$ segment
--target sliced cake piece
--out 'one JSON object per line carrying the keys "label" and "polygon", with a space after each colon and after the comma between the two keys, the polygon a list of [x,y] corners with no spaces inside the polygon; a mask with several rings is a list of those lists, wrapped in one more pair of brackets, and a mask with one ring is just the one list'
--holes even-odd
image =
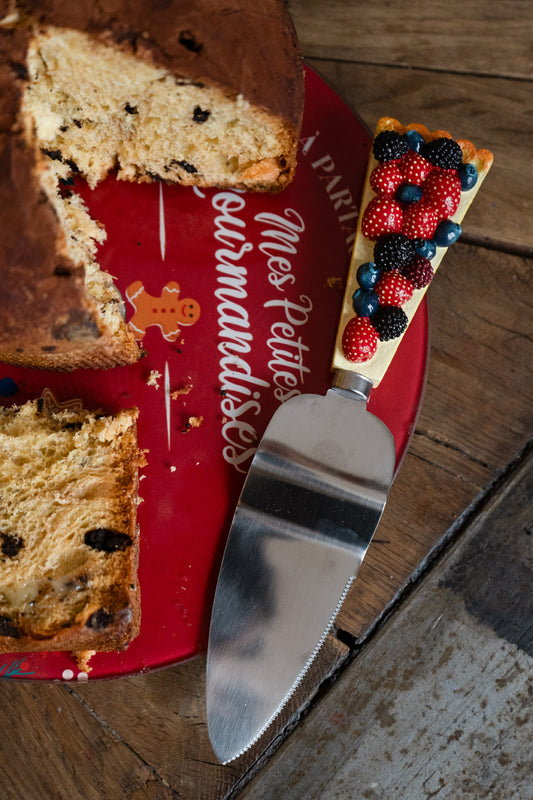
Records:
{"label": "sliced cake piece", "polygon": [[142,462],[136,435],[137,410],[124,410],[112,416],[104,416],[78,408],[57,410],[41,398],[23,405],[0,409],[0,652],[67,650],[79,652],[124,649],[140,630],[140,595],[137,578],[139,544],[136,517],[137,507],[138,469]]}
{"label": "sliced cake piece", "polygon": [[82,201],[72,191],[72,175],[81,175],[93,187],[113,170],[120,179],[235,188],[252,191],[277,192],[293,179],[303,108],[303,69],[292,21],[282,0],[259,0],[253,4],[232,0],[172,0],[165,2],[66,3],[62,0],[0,0],[0,165],[3,177],[0,183],[0,361],[59,370],[133,363],[141,353],[124,319],[124,304],[110,276],[101,271],[96,259],[97,246],[106,236],[101,226],[90,218]]}
{"label": "sliced cake piece", "polygon": [[431,131],[419,124],[403,125],[393,118],[386,117],[379,120],[368,165],[356,235],[333,362],[333,368],[361,372],[377,386],[385,374],[402,338],[447,250],[461,235],[461,222],[494,161],[492,153],[484,149],[479,150],[468,140],[455,140],[448,131]]}

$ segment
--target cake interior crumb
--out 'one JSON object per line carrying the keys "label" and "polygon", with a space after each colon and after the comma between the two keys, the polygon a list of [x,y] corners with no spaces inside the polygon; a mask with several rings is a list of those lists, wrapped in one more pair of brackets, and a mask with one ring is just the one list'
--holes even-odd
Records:
{"label": "cake interior crumb", "polygon": [[119,179],[139,182],[159,180],[186,185],[270,188],[275,181],[287,182],[286,158],[292,147],[292,136],[281,119],[249,104],[241,95],[186,79],[178,79],[170,73],[127,52],[98,41],[85,32],[51,26],[34,32],[28,51],[28,81],[23,97],[23,114],[27,140],[32,143],[40,163],[40,186],[54,207],[67,240],[58,242],[58,248],[84,269],[86,292],[106,328],[117,335],[125,322],[125,304],[110,275],[100,269],[96,259],[97,247],[107,238],[103,226],[89,216],[88,209],[73,187],[73,177],[82,176],[92,188],[113,171]]}

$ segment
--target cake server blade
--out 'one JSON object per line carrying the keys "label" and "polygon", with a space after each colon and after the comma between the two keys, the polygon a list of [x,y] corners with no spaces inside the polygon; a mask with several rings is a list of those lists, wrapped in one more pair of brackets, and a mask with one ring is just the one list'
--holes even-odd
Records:
{"label": "cake server blade", "polygon": [[365,409],[371,383],[367,378],[339,371],[327,396],[305,395],[291,398],[276,411],[255,455],[234,517],[218,581],[212,614],[207,665],[207,706],[209,735],[216,755],[223,764],[236,758],[261,736],[298,685],[332,625],[338,609],[359,568],[383,510],[395,467],[395,440],[383,423]]}

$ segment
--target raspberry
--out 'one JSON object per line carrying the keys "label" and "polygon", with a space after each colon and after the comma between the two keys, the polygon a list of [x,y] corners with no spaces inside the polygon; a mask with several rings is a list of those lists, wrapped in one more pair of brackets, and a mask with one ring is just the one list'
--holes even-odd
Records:
{"label": "raspberry", "polygon": [[372,171],[370,178],[370,184],[373,190],[378,194],[388,197],[393,197],[397,189],[404,180],[403,175],[398,166],[399,161],[395,160],[382,164],[378,164]]}
{"label": "raspberry", "polygon": [[400,160],[399,167],[404,176],[404,182],[417,185],[421,185],[433,169],[433,165],[419,154],[413,151],[410,151]]}
{"label": "raspberry", "polygon": [[372,199],[365,210],[361,225],[361,231],[364,236],[371,240],[375,240],[383,235],[394,232],[398,232],[402,229],[403,216],[401,206],[394,200],[387,198],[378,197]]}
{"label": "raspberry", "polygon": [[346,359],[351,362],[361,363],[369,360],[376,352],[378,341],[378,334],[368,318],[352,317],[345,327],[342,339],[342,347],[343,353]]}
{"label": "raspberry", "polygon": [[377,241],[374,247],[374,260],[376,264],[381,270],[386,271],[396,268],[400,268],[404,264],[408,262],[415,254],[414,246],[410,239],[404,234],[400,233],[394,233],[382,237]]}
{"label": "raspberry", "polygon": [[387,306],[381,306],[374,314],[371,318],[371,322],[376,330],[380,340],[385,341],[399,337],[407,327],[408,323],[408,319],[404,310],[398,306],[391,305]]}
{"label": "raspberry", "polygon": [[435,230],[439,221],[439,217],[434,209],[422,202],[407,206],[404,213],[404,220],[402,228],[402,232],[410,239],[432,239]]}
{"label": "raspberry", "polygon": [[446,169],[457,169],[462,162],[462,150],[456,141],[450,138],[442,137],[433,140],[424,144],[421,149],[421,154],[429,161],[436,166]]}
{"label": "raspberry", "polygon": [[416,255],[412,260],[402,267],[402,273],[415,289],[421,289],[428,285],[432,280],[434,272],[430,260],[420,255]]}
{"label": "raspberry", "polygon": [[375,136],[373,147],[373,154],[377,161],[382,162],[386,162],[397,159],[404,155],[408,150],[408,143],[406,139],[398,133],[394,131],[384,131]]}
{"label": "raspberry", "polygon": [[413,287],[406,277],[397,270],[392,270],[384,275],[377,284],[375,291],[382,306],[401,306],[410,300],[413,294]]}
{"label": "raspberry", "polygon": [[440,218],[446,219],[452,216],[458,208],[461,196],[461,181],[456,173],[448,173],[436,168],[427,178],[423,184],[424,202],[434,208]]}

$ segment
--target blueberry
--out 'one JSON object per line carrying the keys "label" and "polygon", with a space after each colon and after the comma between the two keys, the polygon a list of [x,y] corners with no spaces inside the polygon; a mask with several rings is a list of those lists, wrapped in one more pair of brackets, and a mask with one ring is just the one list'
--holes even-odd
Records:
{"label": "blueberry", "polygon": [[379,299],[377,294],[373,290],[357,289],[352,298],[352,305],[356,314],[361,317],[369,317],[379,308]]}
{"label": "blueberry", "polygon": [[424,239],[416,239],[414,243],[415,250],[418,255],[422,256],[431,260],[435,256],[436,250],[436,246],[434,242],[430,240]]}
{"label": "blueberry", "polygon": [[396,199],[403,203],[409,204],[421,201],[423,191],[420,186],[413,184],[405,183],[400,185],[396,192]]}
{"label": "blueberry", "polygon": [[415,152],[420,152],[421,147],[425,142],[424,138],[415,130],[409,130],[404,135],[408,143],[409,149]]}
{"label": "blueberry", "polygon": [[15,381],[10,377],[6,377],[0,379],[0,395],[4,397],[8,397],[17,394],[19,390],[17,385]]}
{"label": "blueberry", "polygon": [[437,226],[433,238],[433,242],[439,247],[447,247],[453,244],[460,236],[462,232],[462,229],[460,225],[450,220],[442,220]]}
{"label": "blueberry", "polygon": [[461,181],[461,187],[463,191],[467,191],[473,187],[477,182],[478,176],[478,172],[474,164],[467,163],[463,163],[459,166],[458,171],[459,177]]}
{"label": "blueberry", "polygon": [[356,273],[356,277],[360,287],[364,289],[372,289],[379,279],[381,271],[379,267],[373,262],[367,262],[360,265]]}

